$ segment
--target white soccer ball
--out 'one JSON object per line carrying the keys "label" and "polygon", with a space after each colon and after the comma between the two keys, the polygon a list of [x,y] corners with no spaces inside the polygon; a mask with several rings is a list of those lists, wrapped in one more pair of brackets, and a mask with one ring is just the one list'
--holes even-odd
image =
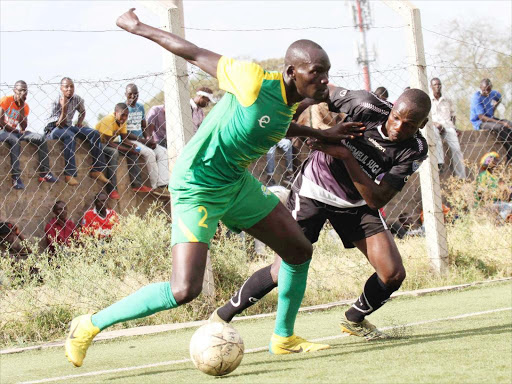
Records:
{"label": "white soccer ball", "polygon": [[217,322],[214,322],[201,326],[193,335],[190,342],[190,356],[195,366],[201,371],[209,375],[216,376],[220,376],[228,374],[236,369],[242,360],[244,352],[244,344],[242,339],[238,332],[229,324]]}

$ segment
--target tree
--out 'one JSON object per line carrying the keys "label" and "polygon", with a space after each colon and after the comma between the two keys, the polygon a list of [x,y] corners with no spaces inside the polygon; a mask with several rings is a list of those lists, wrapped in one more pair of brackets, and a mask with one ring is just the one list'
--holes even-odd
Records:
{"label": "tree", "polygon": [[512,101],[510,97],[512,89],[512,59],[510,43],[511,35],[510,31],[502,30],[488,22],[479,21],[467,22],[461,22],[454,20],[440,27],[440,33],[446,37],[441,36],[436,49],[437,56],[430,58],[429,68],[431,72],[430,77],[439,77],[443,84],[443,94],[451,98],[456,105],[459,129],[474,129],[469,121],[470,98],[479,88],[480,81],[485,78],[491,79],[494,89],[499,90],[503,97],[502,104],[504,108],[501,112],[502,117],[510,119],[512,112]]}

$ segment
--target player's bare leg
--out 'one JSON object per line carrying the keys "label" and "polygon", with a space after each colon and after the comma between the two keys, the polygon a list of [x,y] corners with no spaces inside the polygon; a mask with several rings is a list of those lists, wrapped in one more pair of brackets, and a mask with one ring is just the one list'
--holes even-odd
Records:
{"label": "player's bare leg", "polygon": [[366,282],[363,292],[359,298],[346,313],[340,324],[343,332],[362,337],[368,340],[382,339],[388,337],[368,321],[365,317],[377,310],[387,301],[393,292],[399,289],[406,275],[400,254],[390,232],[387,230],[362,240],[356,241],[354,243],[368,259],[376,271]]}
{"label": "player's bare leg", "polygon": [[66,355],[69,361],[79,368],[82,364],[88,349],[94,337],[102,330],[117,323],[148,316],[160,311],[177,307],[192,300],[200,294],[202,287],[202,283],[207,257],[208,243],[181,243],[174,245],[172,249],[173,263],[171,282],[160,282],[147,285],[130,295],[93,315],[83,315],[73,319],[68,337],[65,344]]}

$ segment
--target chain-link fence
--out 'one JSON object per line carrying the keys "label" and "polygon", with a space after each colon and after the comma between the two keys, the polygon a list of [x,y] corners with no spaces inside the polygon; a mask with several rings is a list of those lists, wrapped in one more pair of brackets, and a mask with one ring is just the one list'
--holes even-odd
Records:
{"label": "chain-link fence", "polygon": [[[163,95],[165,73],[153,73],[130,78],[87,81],[74,79],[75,94],[83,98],[86,115],[82,126],[91,128],[73,137],[77,172],[69,173],[69,143],[52,135],[51,116],[52,104],[58,103],[62,95],[60,77],[28,86],[28,130],[38,137],[29,143],[26,134],[12,133],[0,146],[1,197],[0,221],[10,224],[2,228],[3,244],[1,301],[3,310],[2,323],[6,343],[48,339],[60,334],[62,326],[76,313],[100,308],[152,281],[169,278],[171,269],[170,246],[170,197],[158,182],[169,177],[160,173],[174,144],[172,136],[159,143],[169,149],[158,157],[155,145],[161,138],[151,131],[161,132]],[[470,99],[479,88],[481,79],[488,77],[504,97],[496,113],[502,118],[510,120],[512,79],[509,70],[502,67],[466,66],[449,62],[441,56],[427,56],[428,81],[437,77],[443,85],[442,97],[451,102],[454,125],[435,128],[437,143],[431,143],[431,153],[440,165],[440,180],[450,266],[466,265],[477,270],[472,276],[476,278],[511,274],[511,266],[499,256],[511,252],[510,201],[511,171],[506,159],[510,142],[488,130],[475,131],[470,121]],[[248,273],[246,264],[253,270],[271,260],[271,253],[256,246],[256,253],[247,240],[220,234],[212,244],[213,275],[210,279],[210,300],[150,319],[143,323],[181,320],[202,316],[231,293]],[[384,208],[387,222],[396,237],[400,251],[414,277],[407,287],[421,286],[430,277],[422,221],[422,206],[419,177],[415,173],[400,193]],[[363,281],[371,271],[365,260],[351,251],[344,251],[327,226],[317,247],[311,275],[313,295],[309,302],[316,303],[339,297],[340,290],[356,296],[348,286],[350,281]],[[130,150],[131,157],[119,153],[117,164],[109,162],[104,153],[109,144],[94,142],[93,133],[105,118],[115,113],[116,103],[129,103],[126,94],[128,84],[136,84],[138,91],[138,101],[144,110],[146,131]],[[265,185],[278,185],[288,188],[309,151],[300,138],[283,141],[267,155],[250,166],[251,172]],[[410,83],[407,64],[388,68],[373,68],[370,72],[373,88],[385,87],[392,103]],[[186,83],[192,97],[191,108],[199,102],[197,91],[202,87],[209,88],[217,100],[222,96],[216,80],[194,69],[178,80]],[[327,111],[324,104],[308,108],[299,118],[299,122],[316,127],[334,125],[341,117]],[[361,89],[363,82],[363,74],[333,73],[330,82],[348,89]],[[99,232],[92,236],[86,230],[88,212],[98,214],[108,232]],[[117,212],[115,220],[94,203],[101,191],[106,193],[108,209]],[[260,62],[265,69],[276,70],[283,64],[281,59]],[[0,97],[13,95],[15,84],[0,84]],[[67,218],[72,222],[66,233],[66,217],[60,215],[58,200],[67,207]],[[104,167],[98,170],[96,160],[103,155]],[[77,111],[72,122],[75,127],[80,116]],[[101,147],[102,153],[93,152],[95,144]],[[23,182],[23,188],[12,181],[17,178]],[[46,155],[50,169],[43,168]],[[20,165],[20,174],[15,169],[16,160]],[[112,178],[115,173],[118,182],[113,186]],[[49,172],[57,179],[48,181]],[[495,168],[489,156],[497,159]],[[203,110],[208,114],[211,104]]]}

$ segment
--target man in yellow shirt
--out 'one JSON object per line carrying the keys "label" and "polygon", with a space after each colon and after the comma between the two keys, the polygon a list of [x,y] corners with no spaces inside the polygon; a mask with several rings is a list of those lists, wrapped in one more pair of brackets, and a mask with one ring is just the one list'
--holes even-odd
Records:
{"label": "man in yellow shirt", "polygon": [[[128,166],[133,191],[146,193],[151,192],[151,188],[144,186],[142,182],[141,173],[141,169],[137,163],[140,155],[140,149],[136,143],[126,138],[128,134],[126,122],[128,118],[129,111],[125,102],[116,104],[114,113],[106,116],[99,121],[95,128],[100,134],[101,141],[104,145],[104,153],[107,165],[107,175],[109,182],[106,187],[111,199],[119,199],[120,195],[117,191],[117,181],[116,172],[118,165],[119,152],[126,156],[129,166]],[[121,138],[120,142],[117,137]]]}

